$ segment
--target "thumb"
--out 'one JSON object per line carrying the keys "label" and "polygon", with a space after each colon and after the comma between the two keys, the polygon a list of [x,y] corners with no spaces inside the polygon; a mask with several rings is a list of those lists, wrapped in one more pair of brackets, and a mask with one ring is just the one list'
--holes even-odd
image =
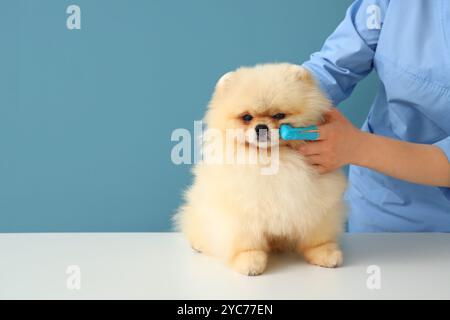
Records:
{"label": "thumb", "polygon": [[335,107],[333,107],[333,108],[326,112],[323,117],[324,117],[324,123],[328,123],[333,122],[338,119],[342,116],[339,110]]}

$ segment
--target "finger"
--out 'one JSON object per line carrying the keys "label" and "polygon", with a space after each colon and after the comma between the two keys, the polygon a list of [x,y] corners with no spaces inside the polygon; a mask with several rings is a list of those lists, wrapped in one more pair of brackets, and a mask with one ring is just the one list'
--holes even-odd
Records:
{"label": "finger", "polygon": [[323,174],[328,173],[328,169],[325,167],[321,165],[313,165],[313,167],[319,174]]}
{"label": "finger", "polygon": [[330,110],[325,113],[323,117],[324,117],[324,123],[327,123],[332,122],[340,117],[342,117],[342,115],[338,108],[336,107],[332,107]]}
{"label": "finger", "polygon": [[323,152],[324,148],[324,143],[319,141],[314,141],[316,142],[309,142],[303,145],[299,148],[300,153],[301,153],[306,156],[315,155],[321,154]]}
{"label": "finger", "polygon": [[329,136],[332,129],[330,124],[322,124],[324,125],[319,125],[317,128],[319,134],[317,140],[327,140]]}
{"label": "finger", "polygon": [[321,123],[325,124],[331,121],[332,120],[335,107],[333,107],[333,108],[323,114],[323,122]]}
{"label": "finger", "polygon": [[323,157],[320,155],[309,155],[311,156],[306,156],[306,160],[309,161],[307,162],[313,165],[322,165],[324,161],[323,162]]}

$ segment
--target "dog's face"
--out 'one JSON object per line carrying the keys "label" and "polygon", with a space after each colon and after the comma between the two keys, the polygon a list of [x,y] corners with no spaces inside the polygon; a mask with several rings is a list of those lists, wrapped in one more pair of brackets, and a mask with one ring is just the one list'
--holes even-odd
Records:
{"label": "dog's face", "polygon": [[239,139],[238,143],[242,143],[258,147],[271,147],[279,144],[284,145],[289,143],[278,138],[278,130],[281,124],[287,123],[297,127],[317,124],[321,119],[322,114],[330,107],[330,103],[321,92],[308,71],[302,67],[289,64],[266,64],[250,68],[244,67],[223,76],[218,82],[205,119],[209,128],[219,129],[225,134],[227,130],[236,130],[244,133],[244,139]]}

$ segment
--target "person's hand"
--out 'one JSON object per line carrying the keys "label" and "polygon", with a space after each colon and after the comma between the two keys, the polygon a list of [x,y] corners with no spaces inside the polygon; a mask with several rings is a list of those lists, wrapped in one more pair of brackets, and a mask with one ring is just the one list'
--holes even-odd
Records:
{"label": "person's hand", "polygon": [[330,172],[350,163],[357,157],[359,147],[362,143],[363,137],[362,131],[354,127],[351,122],[342,115],[337,108],[334,108],[326,114],[324,118],[324,123],[318,126],[319,138],[317,141],[310,141],[300,147],[300,153],[304,155],[310,164],[316,168],[318,172],[322,174]]}

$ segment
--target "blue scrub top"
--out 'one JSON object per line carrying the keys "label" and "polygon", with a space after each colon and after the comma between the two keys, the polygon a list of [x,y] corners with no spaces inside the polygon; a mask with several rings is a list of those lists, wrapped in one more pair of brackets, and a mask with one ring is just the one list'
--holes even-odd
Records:
{"label": "blue scrub top", "polygon": [[[441,148],[450,160],[450,0],[357,0],[350,6],[343,21],[326,41],[320,52],[314,53],[304,66],[314,74],[321,87],[336,106],[349,96],[357,83],[375,69],[381,81],[379,90],[362,130],[379,135],[410,142],[435,145]],[[346,198],[350,211],[348,228],[350,232],[450,232],[450,189],[416,184],[402,181],[363,167],[350,166],[349,185]]]}

